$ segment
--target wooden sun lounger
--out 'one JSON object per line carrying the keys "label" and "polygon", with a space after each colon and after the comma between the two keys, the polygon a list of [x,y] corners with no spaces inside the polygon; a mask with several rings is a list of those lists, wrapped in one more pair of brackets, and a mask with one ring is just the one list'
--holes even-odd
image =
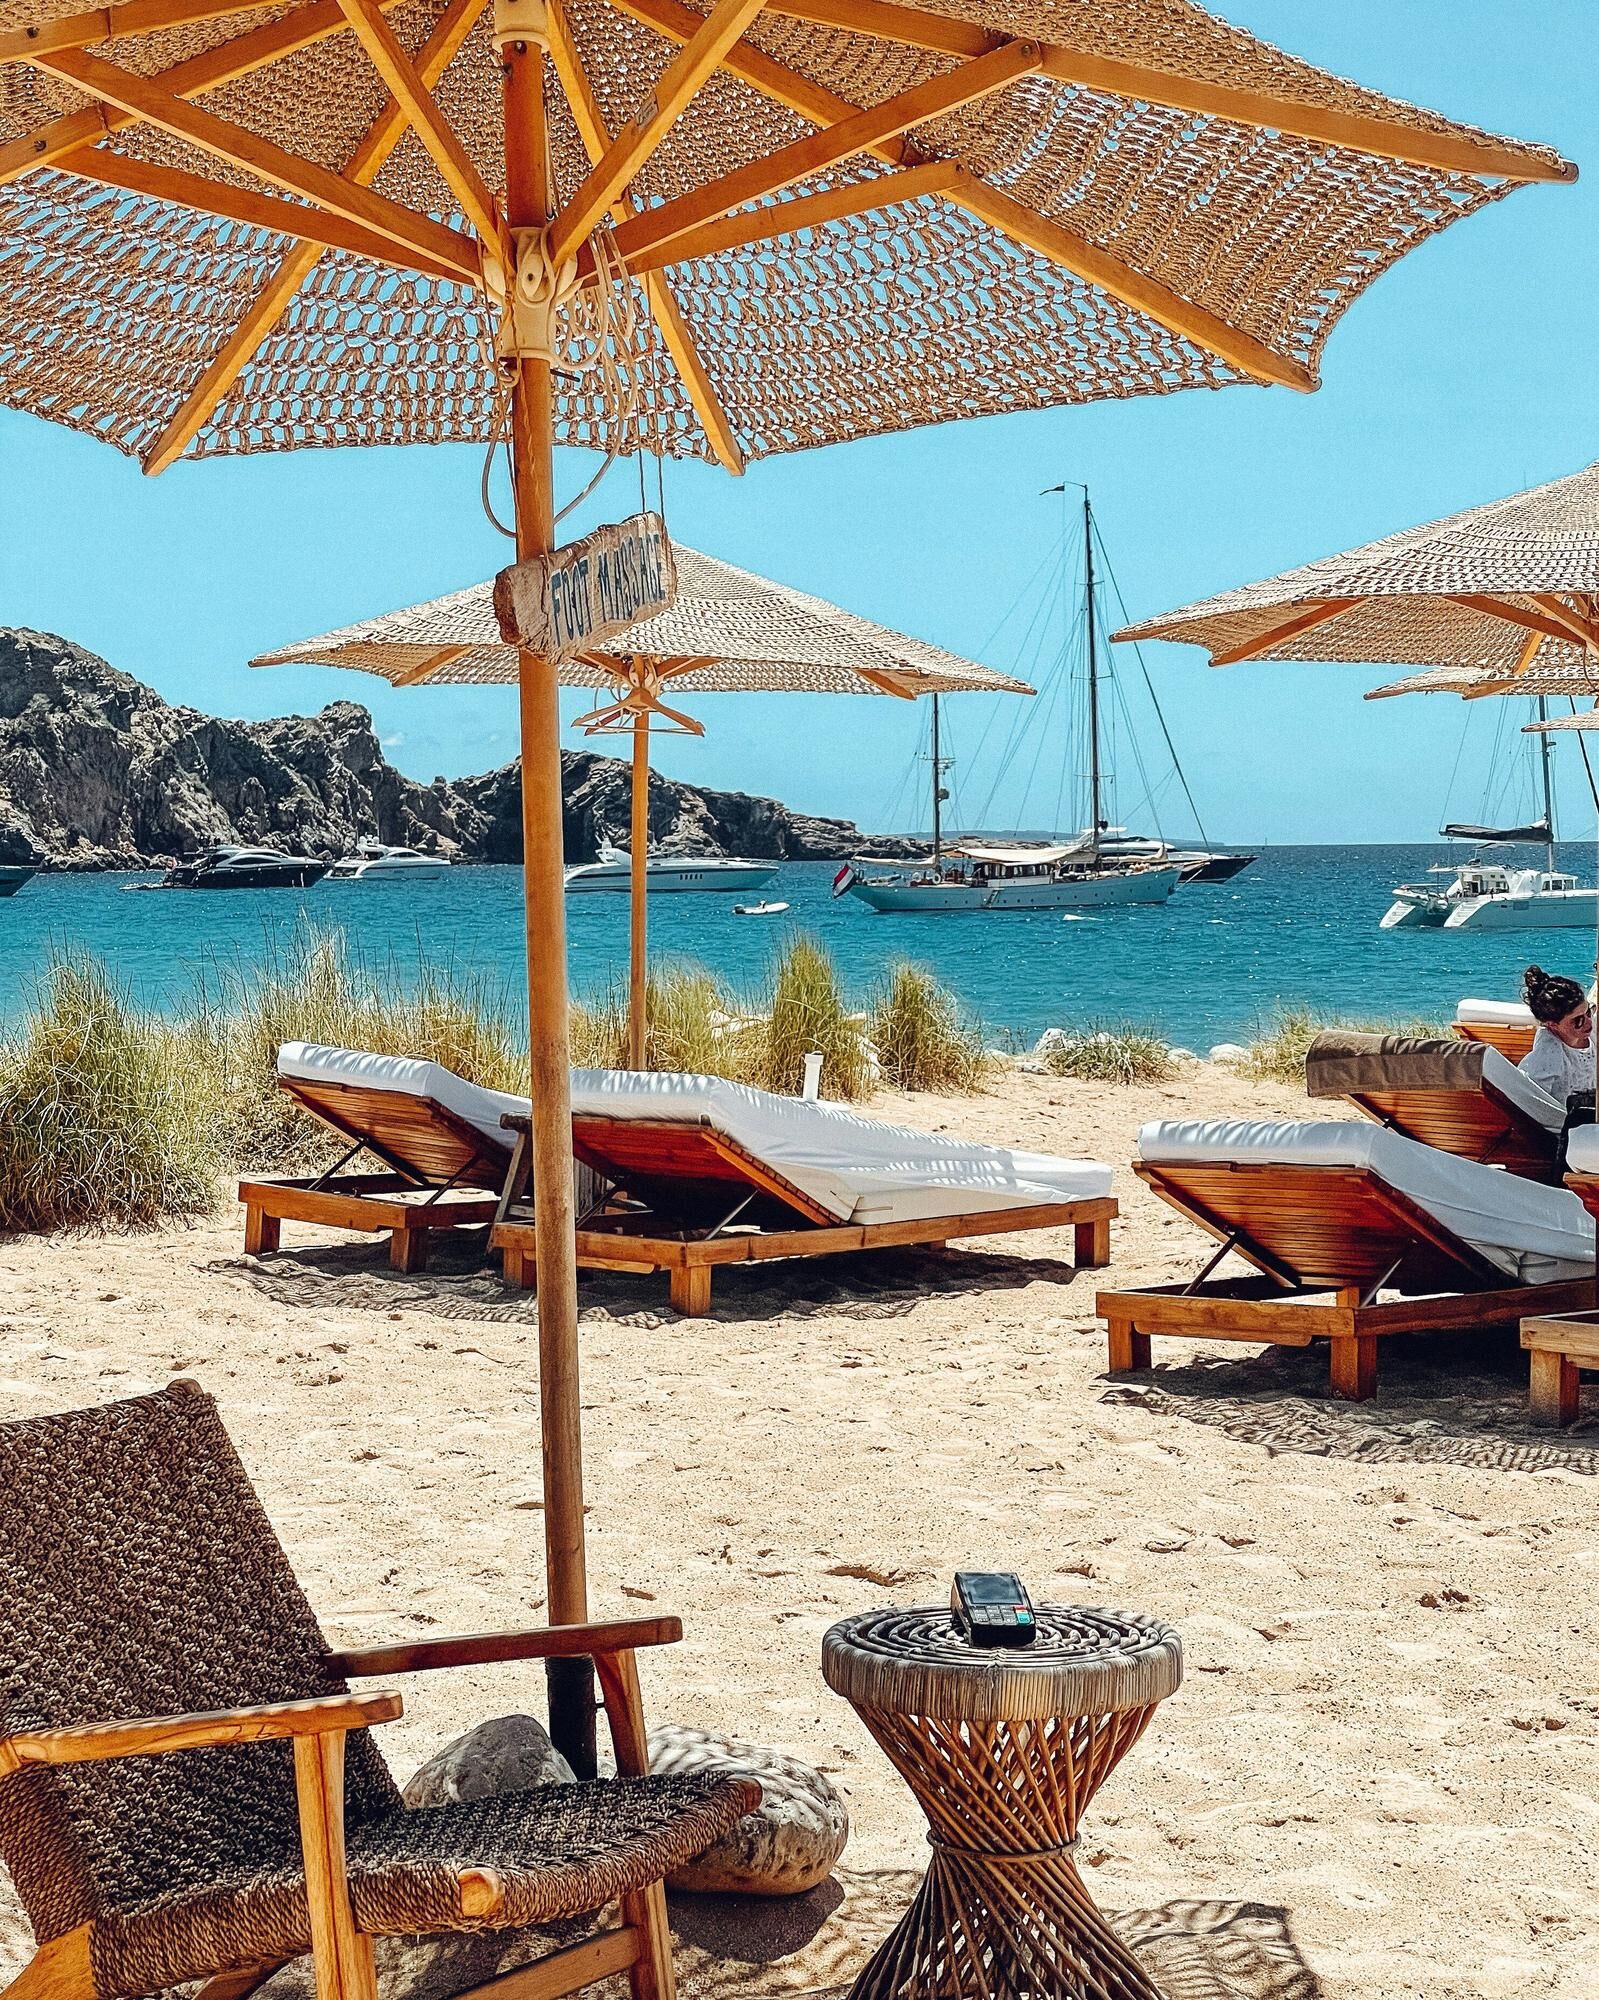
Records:
{"label": "wooden sun lounger", "polygon": [[1521,1024],[1499,1023],[1455,1023],[1451,1025],[1453,1034],[1461,1040],[1479,1042],[1494,1047],[1512,1063],[1519,1065],[1531,1050],[1536,1029]]}
{"label": "wooden sun lounger", "polygon": [[1500,1167],[1523,1178],[1554,1184],[1559,1178],[1560,1132],[1543,1125],[1484,1076],[1477,1089],[1366,1089],[1341,1093],[1344,1099],[1373,1120],[1414,1141],[1481,1164]]}
{"label": "wooden sun lounger", "polygon": [[[1368,1168],[1185,1160],[1133,1163],[1139,1178],[1222,1245],[1208,1266],[1189,1284],[1099,1293],[1095,1309],[1106,1323],[1110,1374],[1149,1367],[1152,1335],[1306,1347],[1316,1337],[1330,1340],[1330,1385],[1336,1395],[1360,1401],[1375,1393],[1378,1339],[1393,1335],[1517,1323],[1524,1315],[1582,1310],[1599,1304],[1593,1277],[1539,1285],[1508,1285],[1504,1273]],[[1263,1274],[1255,1279],[1213,1280],[1209,1273],[1233,1250]],[[1379,1292],[1398,1285],[1407,1296],[1376,1303]]]}
{"label": "wooden sun lounger", "polygon": [[[256,1255],[278,1250],[285,1219],[374,1234],[390,1231],[389,1258],[394,1269],[410,1273],[424,1268],[433,1234],[439,1230],[492,1224],[513,1150],[511,1137],[490,1136],[436,1101],[393,1090],[282,1075],[278,1083],[312,1116],[350,1142],[350,1150],[327,1172],[314,1178],[258,1177],[241,1181],[237,1195],[246,1212],[245,1249]],[[384,1163],[386,1172],[346,1174],[340,1170],[363,1149]]]}
{"label": "wooden sun lounger", "polygon": [[[641,1273],[666,1270],[671,1304],[682,1314],[699,1316],[709,1311],[713,1270],[718,1265],[912,1245],[937,1245],[959,1238],[1070,1226],[1075,1232],[1075,1261],[1080,1268],[1100,1268],[1109,1262],[1109,1227],[1119,1208],[1111,1197],[931,1216],[876,1224],[844,1224],[746,1149],[697,1120],[630,1119],[573,1114],[573,1153],[609,1185],[599,1204],[579,1216],[576,1245],[578,1267]],[[518,1153],[490,1243],[502,1251],[507,1280],[531,1287],[537,1282],[533,1225],[522,1208],[528,1120],[511,1116],[503,1122],[518,1133]]]}

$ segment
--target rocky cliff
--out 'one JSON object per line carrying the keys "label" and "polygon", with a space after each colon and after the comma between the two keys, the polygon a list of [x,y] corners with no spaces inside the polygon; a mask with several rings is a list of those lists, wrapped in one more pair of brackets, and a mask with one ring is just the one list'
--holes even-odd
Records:
{"label": "rocky cliff", "polygon": [[[246,722],[222,720],[172,704],[132,677],[57,635],[0,627],[0,861],[44,856],[49,866],[85,870],[148,867],[220,842],[261,844],[323,857],[345,852],[362,836],[447,854],[464,862],[516,862],[522,858],[517,764],[479,776],[424,785],[389,765],[364,707],[340,700],[313,716]],[[756,858],[823,859],[900,848],[862,835],[850,822],[799,816],[774,800],[706,790],[654,776],[650,790],[651,847],[667,853],[740,854]],[[630,776],[622,759],[565,751],[562,762],[567,860],[591,859],[601,841],[627,844]]]}

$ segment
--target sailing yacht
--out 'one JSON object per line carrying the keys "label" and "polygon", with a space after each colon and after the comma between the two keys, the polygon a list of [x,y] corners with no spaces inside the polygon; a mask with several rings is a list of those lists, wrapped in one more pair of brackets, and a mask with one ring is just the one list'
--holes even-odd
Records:
{"label": "sailing yacht", "polygon": [[[1398,884],[1379,928],[1438,928],[1454,931],[1493,931],[1580,928],[1593,930],[1599,922],[1599,889],[1582,887],[1575,876],[1555,869],[1556,835],[1550,747],[1547,735],[1538,734],[1543,808],[1540,819],[1510,828],[1449,823],[1440,829],[1442,838],[1472,841],[1475,846],[1543,845],[1546,865],[1540,869],[1484,860],[1475,851],[1467,862],[1428,871],[1439,880]],[[1538,698],[1539,721],[1546,720],[1547,700]]]}
{"label": "sailing yacht", "polygon": [[1088,826],[1082,833],[1054,843],[974,839],[944,841],[941,810],[949,795],[942,783],[951,761],[941,753],[939,696],[932,696],[932,856],[904,862],[874,862],[869,873],[852,863],[835,878],[835,896],[846,892],[878,913],[1079,911],[1164,903],[1185,878],[1184,866],[1163,851],[1153,855],[1118,850],[1111,835],[1127,840],[1125,829],[1109,827],[1104,815],[1098,615],[1092,508],[1086,486],[1083,490],[1084,597],[1088,699]]}

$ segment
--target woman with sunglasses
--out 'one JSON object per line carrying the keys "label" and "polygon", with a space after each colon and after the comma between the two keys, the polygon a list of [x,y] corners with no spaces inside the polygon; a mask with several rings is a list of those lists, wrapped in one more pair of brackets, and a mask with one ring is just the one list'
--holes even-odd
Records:
{"label": "woman with sunglasses", "polygon": [[1577,981],[1558,975],[1550,975],[1534,964],[1525,970],[1523,998],[1538,1025],[1532,1048],[1519,1067],[1560,1105],[1569,1107],[1572,1097],[1585,1093],[1591,1097],[1595,1089],[1595,1054],[1593,1046],[1593,1007]]}

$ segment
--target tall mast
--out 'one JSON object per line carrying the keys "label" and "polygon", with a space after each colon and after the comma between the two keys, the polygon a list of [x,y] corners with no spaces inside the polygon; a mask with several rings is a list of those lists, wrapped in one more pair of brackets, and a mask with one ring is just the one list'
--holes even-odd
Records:
{"label": "tall mast", "polygon": [[1102,821],[1098,683],[1097,672],[1097,638],[1092,520],[1089,492],[1085,485],[1083,512],[1089,705],[1090,765],[1090,814],[1091,852],[1096,863],[1100,856],[1100,838]]}
{"label": "tall mast", "polygon": [[[1554,872],[1556,832],[1551,775],[1551,755],[1548,735],[1540,729],[1539,738],[1544,814],[1547,831],[1546,868],[1549,873]],[[1541,694],[1537,699],[1538,718],[1540,723],[1547,721],[1547,700]]]}
{"label": "tall mast", "polygon": [[941,855],[941,819],[943,763],[940,752],[940,720],[939,697],[935,692],[931,698],[932,831],[933,861],[936,867]]}

